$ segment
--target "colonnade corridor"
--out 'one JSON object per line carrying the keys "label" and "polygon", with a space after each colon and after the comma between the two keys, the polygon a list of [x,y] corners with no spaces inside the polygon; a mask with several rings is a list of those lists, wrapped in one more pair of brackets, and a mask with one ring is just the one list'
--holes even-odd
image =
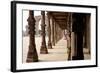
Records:
{"label": "colonnade corridor", "polygon": [[78,60],[82,60],[91,59],[91,49],[90,40],[91,36],[90,29],[90,14],[80,13],[61,12],[39,11],[41,12],[41,15],[37,16],[33,15],[35,14],[33,10],[29,10],[28,13],[27,24],[28,24],[26,28],[28,30],[24,31],[26,33],[23,36],[23,40],[22,61],[23,63],[36,62],[60,61],[65,61]]}
{"label": "colonnade corridor", "polygon": [[[36,39],[35,43],[36,41],[36,49],[38,54],[39,62],[44,62],[57,61],[66,61],[68,59],[67,50],[67,42],[66,41],[68,40],[64,39],[64,37],[61,38],[55,45],[56,46],[52,46],[52,49],[48,49],[48,54],[40,54],[41,38],[42,37],[37,37],[34,39]],[[28,48],[29,43],[28,45],[29,41],[29,37],[27,36],[28,37],[24,37],[23,40],[23,45],[26,45],[24,46],[23,47],[23,51],[24,49],[23,54],[23,63],[25,63],[27,58]],[[48,37],[46,37],[46,42],[48,41]],[[27,43],[26,44],[26,42],[27,42]],[[47,44],[48,44],[49,43],[47,43]]]}

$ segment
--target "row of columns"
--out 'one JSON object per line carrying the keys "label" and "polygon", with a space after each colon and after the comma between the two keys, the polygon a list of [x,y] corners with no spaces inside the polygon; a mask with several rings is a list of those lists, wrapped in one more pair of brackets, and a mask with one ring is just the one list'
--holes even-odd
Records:
{"label": "row of columns", "polygon": [[60,27],[58,23],[56,23],[55,28],[55,32],[56,30],[55,35],[55,43],[57,43],[63,36],[63,31]]}
{"label": "row of columns", "polygon": [[[48,49],[50,45],[54,46],[55,46],[55,45],[59,40],[59,39],[63,38],[62,37],[61,33],[62,35],[62,29],[61,29],[56,21],[50,13],[48,11],[47,15],[48,21],[48,38],[49,36],[48,42],[48,46],[49,44]],[[52,44],[50,44],[50,43],[51,43]],[[50,46],[50,48],[51,48],[51,47]]]}
{"label": "row of columns", "polygon": [[[52,49],[52,45],[55,45],[55,37],[57,37],[56,32],[57,28],[56,27],[56,23],[54,23],[54,20],[55,19],[51,18],[52,24],[50,21],[50,16],[49,12],[47,13],[48,23],[48,47],[46,46],[46,42],[45,35],[46,37],[45,28],[46,24],[45,23],[45,11],[41,11],[41,29],[42,29],[41,33],[42,39],[40,51],[41,54],[48,54],[48,49]],[[34,11],[33,10],[29,10],[29,16],[27,20],[28,21],[29,29],[29,40],[30,38],[29,43],[29,48],[27,56],[27,58],[26,62],[37,62],[38,60],[38,55],[36,50],[35,37],[35,21],[36,23],[34,16]]]}
{"label": "row of columns", "polygon": [[[68,24],[72,26],[69,27],[69,29],[73,29],[71,31],[71,37],[70,35],[71,41],[70,39],[71,47],[68,49],[70,49],[69,58],[67,59],[72,60],[70,59],[75,60],[82,60],[84,59],[83,46],[83,37],[84,33],[83,35],[84,29],[84,23],[85,25],[84,21],[85,15],[81,13],[73,13],[73,14],[71,13],[69,17],[71,17],[68,19],[70,19]],[[61,30],[53,18],[53,17],[50,16],[49,12],[47,13],[48,23],[48,48],[46,45],[45,34],[46,36],[45,29],[45,25],[46,27],[45,20],[45,11],[41,11],[41,27],[42,31],[41,36],[42,34],[42,39],[40,51],[41,54],[47,54],[48,52],[47,48],[51,49],[53,44],[54,46],[55,44],[58,40],[57,38],[59,37],[57,36],[59,32],[57,32],[57,30],[61,31]],[[36,62],[38,61],[38,57],[36,49],[35,40],[35,22],[34,15],[34,11],[30,10],[29,12],[29,16],[27,22],[28,20],[29,30],[29,38],[30,36],[29,44],[29,48],[26,62]],[[51,22],[52,20],[52,24]]]}

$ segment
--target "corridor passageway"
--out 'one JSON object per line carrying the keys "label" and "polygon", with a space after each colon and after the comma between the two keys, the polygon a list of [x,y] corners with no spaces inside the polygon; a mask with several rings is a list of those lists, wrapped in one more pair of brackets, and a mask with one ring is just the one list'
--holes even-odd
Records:
{"label": "corridor passageway", "polygon": [[[22,52],[23,52],[22,56],[23,63],[36,62],[41,62],[58,61],[63,61],[80,60],[91,59],[90,38],[91,38],[90,29],[90,14],[80,13],[64,12],[46,11],[40,11],[40,15],[36,16],[34,15],[36,11],[32,10],[30,10],[26,13],[28,13],[27,22],[27,35],[23,35],[23,48]],[[42,29],[39,29],[40,28]]]}

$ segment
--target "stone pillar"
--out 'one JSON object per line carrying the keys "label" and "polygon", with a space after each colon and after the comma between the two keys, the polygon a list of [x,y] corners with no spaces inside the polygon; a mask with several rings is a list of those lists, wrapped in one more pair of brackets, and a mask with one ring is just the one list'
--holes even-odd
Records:
{"label": "stone pillar", "polygon": [[55,21],[55,43],[57,43],[57,23]]}
{"label": "stone pillar", "polygon": [[55,28],[55,25],[56,23],[54,19],[54,46],[56,44],[55,41],[55,30],[56,32]]}
{"label": "stone pillar", "polygon": [[90,28],[91,30],[90,26],[91,27],[90,23],[91,25],[90,20],[90,15],[89,13],[86,17],[87,27],[87,32],[86,30],[87,34],[87,37],[86,35],[87,39],[86,42],[87,40],[87,48],[89,49],[88,53],[91,54],[91,43],[90,45],[91,41],[91,37],[90,34],[91,36]]}
{"label": "stone pillar", "polygon": [[47,15],[48,21],[48,49],[52,49],[51,36],[51,30],[50,19],[50,15],[48,11]]}
{"label": "stone pillar", "polygon": [[52,16],[52,45],[55,46],[54,35],[54,20]]}
{"label": "stone pillar", "polygon": [[45,22],[45,11],[41,11],[41,27],[42,31],[41,36],[42,34],[42,42],[40,50],[41,55],[42,54],[47,54],[48,52],[46,45],[45,34],[46,36],[45,31],[45,25],[46,27]]}
{"label": "stone pillar", "polygon": [[38,61],[38,57],[36,49],[35,40],[35,22],[34,15],[34,11],[30,10],[29,12],[29,16],[27,22],[28,20],[29,30],[29,48],[27,56],[27,58],[26,62],[37,62]]}
{"label": "stone pillar", "polygon": [[73,44],[75,45],[74,48],[74,52],[72,56],[72,60],[83,60],[84,59],[83,46],[83,36],[84,26],[83,17],[84,19],[84,14],[80,13],[74,13],[73,15],[73,19],[72,32],[74,32],[74,40],[73,38],[74,42]]}
{"label": "stone pillar", "polygon": [[71,32],[71,58],[70,56],[69,60],[72,60],[72,57],[75,56],[76,56],[76,52],[75,43],[75,33],[73,32]]}
{"label": "stone pillar", "polygon": [[[66,35],[70,38],[67,38],[67,42],[68,54],[68,60],[71,60],[71,55],[74,53],[71,53],[71,50],[73,50],[72,48],[74,48],[74,33],[73,32],[71,33],[72,20],[72,13],[68,13],[67,26],[68,31],[68,35]],[[73,47],[71,47],[71,46],[72,46]],[[72,52],[73,52],[74,51],[72,51]]]}

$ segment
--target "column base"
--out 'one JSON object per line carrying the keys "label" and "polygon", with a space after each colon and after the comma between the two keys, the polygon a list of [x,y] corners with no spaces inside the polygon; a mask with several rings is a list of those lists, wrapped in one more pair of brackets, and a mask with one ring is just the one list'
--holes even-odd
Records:
{"label": "column base", "polygon": [[40,53],[41,54],[48,54],[48,51],[46,47],[41,46]]}
{"label": "column base", "polygon": [[48,49],[53,49],[52,46],[52,44],[50,43],[48,43]]}
{"label": "column base", "polygon": [[[27,58],[26,62],[38,62],[38,56],[36,50],[36,49],[29,48],[28,55],[27,53]],[[29,45],[29,47],[30,47],[30,46]]]}
{"label": "column base", "polygon": [[68,54],[68,60],[71,60],[71,54]]}
{"label": "column base", "polygon": [[38,62],[38,56],[36,54],[34,55],[31,54],[30,56],[29,53],[26,61],[27,63],[32,62]]}
{"label": "column base", "polygon": [[71,60],[71,49],[68,48],[67,55],[68,53],[68,60]]}
{"label": "column base", "polygon": [[53,41],[52,45],[55,46],[55,43]]}
{"label": "column base", "polygon": [[26,62],[29,63],[34,62],[38,62],[38,59],[36,58],[37,59],[27,58]]}
{"label": "column base", "polygon": [[72,60],[84,60],[84,56],[74,56],[73,55]]}

